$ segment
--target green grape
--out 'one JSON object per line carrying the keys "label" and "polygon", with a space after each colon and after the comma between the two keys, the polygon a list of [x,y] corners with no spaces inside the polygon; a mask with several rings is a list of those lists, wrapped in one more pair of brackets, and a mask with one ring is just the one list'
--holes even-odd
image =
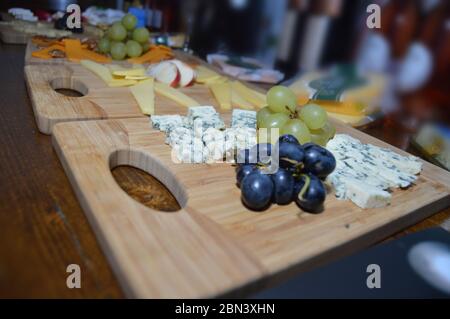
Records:
{"label": "green grape", "polygon": [[326,146],[326,145],[330,139],[334,137],[335,131],[335,127],[328,122],[322,128],[314,130],[310,129],[311,137],[312,142],[318,144],[322,146]]}
{"label": "green grape", "polygon": [[142,28],[136,28],[133,32],[133,40],[138,41],[136,42],[143,43],[148,42],[149,36],[150,35],[148,30],[144,27],[140,27]]}
{"label": "green grape", "polygon": [[308,128],[313,129],[318,129],[323,127],[327,122],[327,114],[325,110],[321,107],[319,105],[313,104],[308,104],[304,106],[300,109],[300,111],[299,116],[301,120],[303,120],[308,127]]}
{"label": "green grape", "polygon": [[98,43],[98,47],[100,52],[104,53],[108,53],[110,52],[111,44],[110,40],[107,38],[105,37],[101,39],[100,40]]}
{"label": "green grape", "polygon": [[129,13],[122,18],[121,22],[124,27],[128,30],[130,30],[134,29],[137,23],[137,18],[133,15]]}
{"label": "green grape", "polygon": [[289,116],[287,114],[283,113],[272,113],[274,114],[269,114],[264,117],[261,121],[261,127],[264,128],[280,128],[289,120]]}
{"label": "green grape", "polygon": [[131,57],[137,57],[141,55],[142,53],[142,49],[141,45],[137,42],[133,40],[128,40],[126,44],[126,47],[127,55]]}
{"label": "green grape", "polygon": [[258,130],[259,138],[259,143],[272,143],[272,132],[273,134],[277,133],[270,129],[274,129],[278,128],[277,136],[273,135],[273,142],[276,142],[280,133],[281,129],[289,119],[288,115],[284,113],[271,113],[273,114],[268,114],[261,120],[261,124],[258,128],[268,129],[266,130]]}
{"label": "green grape", "polygon": [[323,128],[322,128],[327,135],[328,139],[332,139],[334,136],[336,132],[336,130],[334,126],[328,121],[327,122]]}
{"label": "green grape", "polygon": [[120,42],[115,42],[113,43],[112,43],[110,52],[113,59],[116,60],[123,60],[125,57],[127,53],[126,46],[124,43]]}
{"label": "green grape", "polygon": [[310,130],[311,137],[311,141],[316,144],[323,146],[327,146],[326,145],[329,139],[328,133],[322,128],[320,129],[314,130]]}
{"label": "green grape", "polygon": [[257,126],[259,127],[263,127],[261,126],[263,119],[265,119],[268,115],[272,114],[272,111],[268,108],[270,107],[265,107],[261,109],[257,112]]}
{"label": "green grape", "polygon": [[307,126],[301,120],[297,119],[290,119],[281,129],[280,135],[289,134],[290,134],[297,138],[300,143],[302,144],[306,143],[311,142],[311,135],[309,130]]}
{"label": "green grape", "polygon": [[125,39],[127,35],[127,32],[123,25],[119,22],[115,22],[109,29],[108,32],[108,38],[109,36],[110,40],[117,41],[121,41]]}
{"label": "green grape", "polygon": [[297,105],[297,99],[295,95],[289,88],[282,86],[274,86],[267,92],[266,99],[267,103],[269,107],[273,112],[277,112],[289,114],[294,112]]}

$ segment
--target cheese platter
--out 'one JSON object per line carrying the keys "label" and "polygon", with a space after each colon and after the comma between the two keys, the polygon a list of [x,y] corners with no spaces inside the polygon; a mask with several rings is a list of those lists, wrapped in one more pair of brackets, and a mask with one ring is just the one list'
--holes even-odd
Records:
{"label": "cheese platter", "polygon": [[[244,184],[248,178],[244,177],[240,190],[236,185],[235,168],[229,163],[211,163],[201,160],[197,163],[189,163],[176,155],[176,138],[171,135],[181,123],[185,126],[195,117],[196,110],[191,108],[175,120],[172,128],[165,117],[122,119],[59,123],[54,127],[53,144],[81,204],[119,280],[130,297],[149,298],[178,298],[217,297],[253,285],[266,285],[290,272],[307,269],[314,263],[328,261],[371,244],[448,206],[450,202],[450,174],[443,170],[337,121],[330,120],[336,129],[336,136],[329,141],[327,147],[336,157],[336,170],[330,177],[326,198],[321,213],[311,214],[292,202],[285,205],[272,205],[266,210],[255,211],[245,204]],[[129,165],[144,170],[165,184],[179,202],[181,209],[173,213],[160,212],[142,205],[127,195],[117,184],[111,174],[111,169],[121,165]],[[244,114],[237,112],[220,115],[223,121],[219,121],[211,109],[203,106],[208,130],[232,128]],[[348,158],[340,157],[339,152],[356,145],[375,159],[374,168],[367,164],[359,170],[345,169],[350,160],[357,162],[362,151]],[[380,189],[375,188],[376,169],[380,169],[380,180],[390,181],[389,191],[380,195]],[[382,167],[402,160],[408,160],[402,167]],[[407,171],[413,176],[407,185],[402,183]],[[352,180],[340,179],[341,172],[348,172]],[[396,171],[399,183],[388,175]],[[367,175],[364,180],[358,173],[367,169]],[[340,196],[343,186],[346,196]]]}

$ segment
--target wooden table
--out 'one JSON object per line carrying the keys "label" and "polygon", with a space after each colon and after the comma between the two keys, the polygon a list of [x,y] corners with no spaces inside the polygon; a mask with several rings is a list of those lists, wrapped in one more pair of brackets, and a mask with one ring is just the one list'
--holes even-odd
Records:
{"label": "wooden table", "polygon": [[[0,157],[0,298],[29,297],[38,298],[121,298],[123,294],[101,250],[54,151],[51,144],[51,138],[38,132],[25,86],[23,70],[24,46],[0,45],[1,94],[0,99],[0,143],[2,150]],[[136,169],[118,167],[113,172],[117,181],[130,195],[150,206],[169,211],[177,209],[177,203],[171,195],[158,181]],[[438,225],[450,218],[450,208],[394,236],[394,237]],[[66,285],[66,267],[70,264],[78,264],[81,268],[81,289],[68,289]],[[384,130],[383,125],[379,124],[366,130],[371,134],[393,143],[388,137],[397,135],[394,129]]]}

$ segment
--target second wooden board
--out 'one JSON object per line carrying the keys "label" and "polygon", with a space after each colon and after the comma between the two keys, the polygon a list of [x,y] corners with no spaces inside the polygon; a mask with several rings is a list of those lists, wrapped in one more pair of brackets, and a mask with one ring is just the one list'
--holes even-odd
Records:
{"label": "second wooden board", "polygon": [[[273,205],[265,212],[253,212],[244,207],[240,199],[240,191],[235,184],[235,170],[230,164],[177,164],[172,161],[170,147],[164,144],[164,134],[151,128],[148,119],[119,119],[115,120],[70,122],[56,125],[53,136],[54,146],[82,206],[116,274],[129,296],[147,298],[212,297],[221,295],[255,283],[264,284],[291,271],[299,271],[367,246],[450,205],[450,173],[424,162],[421,174],[415,185],[408,189],[394,191],[391,205],[383,208],[362,210],[349,201],[338,201],[331,193],[327,197],[324,211],[317,215],[304,213],[294,204],[283,206]],[[130,198],[114,180],[110,170],[119,165],[130,165],[148,172],[164,183],[174,195],[182,208],[179,212],[166,213],[153,210]],[[336,123],[337,133],[346,133],[364,142],[392,149],[401,154],[405,153],[352,128]]]}
{"label": "second wooden board", "polygon": [[[25,65],[25,75],[28,89],[38,127],[42,133],[51,134],[53,126],[59,122],[82,120],[93,120],[115,118],[146,117],[141,111],[133,95],[128,87],[109,87],[97,76],[79,64],[67,63],[60,65]],[[193,86],[178,89],[194,99],[202,105],[217,105],[216,101],[206,86],[202,85],[193,85]],[[185,114],[187,108],[167,98],[155,94],[155,114]],[[60,89],[71,89],[81,93],[82,97],[70,97],[57,92]]]}

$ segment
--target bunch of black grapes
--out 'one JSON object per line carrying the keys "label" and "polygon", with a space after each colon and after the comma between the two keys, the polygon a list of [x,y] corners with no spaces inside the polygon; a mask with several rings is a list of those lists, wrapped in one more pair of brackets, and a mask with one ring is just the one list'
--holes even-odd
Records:
{"label": "bunch of black grapes", "polygon": [[[314,143],[308,143],[301,145],[293,135],[282,135],[276,145],[264,143],[258,144],[249,149],[241,150],[238,154],[236,160],[237,184],[241,189],[242,202],[250,209],[260,211],[267,209],[271,204],[286,205],[294,201],[304,211],[316,213],[321,211],[326,197],[326,190],[322,181],[336,168],[336,161],[332,153],[326,149]],[[272,159],[271,154],[278,148],[279,169],[274,173],[270,175],[268,169]]]}

